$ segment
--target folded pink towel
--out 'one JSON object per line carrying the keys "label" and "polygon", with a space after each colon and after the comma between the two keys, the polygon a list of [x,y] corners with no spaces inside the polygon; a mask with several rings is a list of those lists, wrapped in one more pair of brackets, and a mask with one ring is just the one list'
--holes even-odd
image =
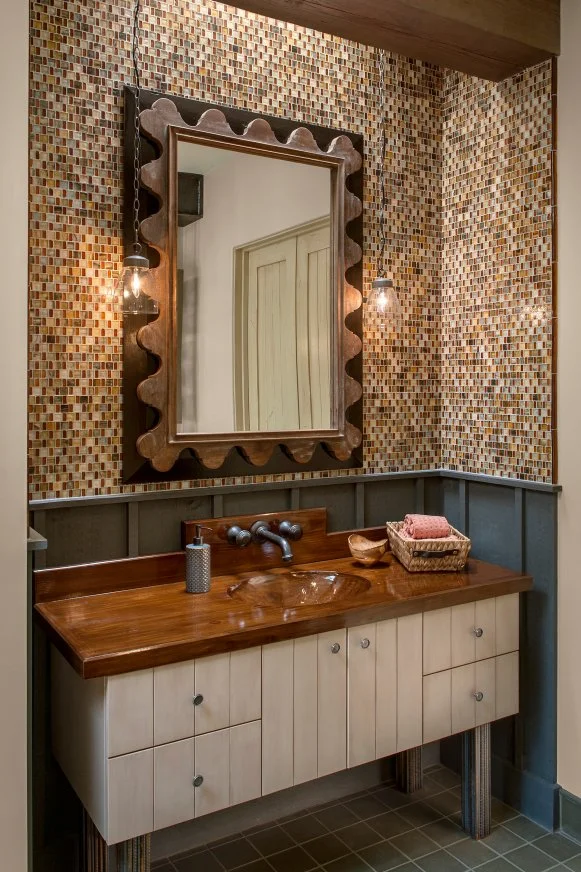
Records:
{"label": "folded pink towel", "polygon": [[436,516],[416,514],[406,514],[404,521],[404,526],[402,532],[412,539],[428,539],[445,538],[451,535],[451,529],[449,524],[445,517],[441,516]]}

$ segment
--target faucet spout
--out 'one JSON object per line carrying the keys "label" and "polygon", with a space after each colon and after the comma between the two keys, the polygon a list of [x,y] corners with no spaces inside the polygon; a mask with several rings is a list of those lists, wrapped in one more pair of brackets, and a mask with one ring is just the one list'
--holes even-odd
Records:
{"label": "faucet spout", "polygon": [[272,532],[266,522],[262,521],[256,521],[251,528],[251,532],[255,540],[259,542],[268,541],[272,542],[280,547],[282,554],[282,560],[286,563],[292,561],[293,557],[292,549],[289,540]]}

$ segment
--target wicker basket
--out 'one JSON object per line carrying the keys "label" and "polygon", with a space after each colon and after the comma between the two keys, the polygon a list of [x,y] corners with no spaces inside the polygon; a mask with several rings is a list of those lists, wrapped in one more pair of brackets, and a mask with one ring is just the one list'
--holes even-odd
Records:
{"label": "wicker basket", "polygon": [[391,548],[396,557],[409,572],[446,571],[458,571],[464,569],[467,561],[471,546],[471,540],[452,527],[450,528],[455,539],[418,539],[414,540],[402,537],[400,532],[405,522],[387,522],[386,527]]}

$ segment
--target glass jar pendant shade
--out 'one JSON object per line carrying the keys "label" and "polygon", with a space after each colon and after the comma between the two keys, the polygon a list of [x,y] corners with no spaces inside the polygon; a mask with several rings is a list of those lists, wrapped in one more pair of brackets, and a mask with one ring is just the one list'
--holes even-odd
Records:
{"label": "glass jar pendant shade", "polygon": [[121,298],[121,310],[123,314],[137,315],[142,314],[149,315],[158,314],[159,308],[157,301],[151,295],[154,285],[153,276],[150,270],[148,259],[141,254],[141,247],[138,242],[134,247],[135,251],[124,259],[122,270],[118,278],[116,288],[116,295],[117,299]]}
{"label": "glass jar pendant shade", "polygon": [[396,324],[401,323],[402,313],[401,306],[396,292],[392,280],[384,277],[378,277],[372,281],[372,291],[368,298],[368,305],[374,308],[378,315],[383,316]]}

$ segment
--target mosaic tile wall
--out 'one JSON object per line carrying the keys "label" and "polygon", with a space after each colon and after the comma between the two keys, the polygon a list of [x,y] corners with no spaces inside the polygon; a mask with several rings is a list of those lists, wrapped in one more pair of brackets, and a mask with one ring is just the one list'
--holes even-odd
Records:
{"label": "mosaic tile wall", "polygon": [[552,117],[551,112],[551,66],[548,62],[498,85],[447,71],[443,84],[443,204],[442,301],[442,465],[450,469],[551,482],[552,253],[551,190]]}
{"label": "mosaic tile wall", "polygon": [[[101,295],[123,258],[121,239],[122,85],[131,80],[129,3],[73,0],[31,4],[30,357],[30,498],[64,497],[192,486],[193,482],[125,487],[121,484],[121,322]],[[527,443],[528,412],[512,424],[508,408],[486,406],[492,415],[504,413],[497,440],[506,432],[514,447],[500,464],[489,455],[493,443],[484,444],[465,426],[466,384],[456,389],[455,374],[472,344],[462,338],[464,303],[473,291],[468,256],[455,263],[454,221],[442,213],[442,195],[462,226],[464,202],[452,183],[465,153],[452,130],[455,115],[472,124],[471,100],[478,104],[480,83],[413,60],[391,56],[387,68],[389,216],[387,223],[391,270],[399,290],[404,320],[400,333],[390,333],[371,312],[366,312],[364,330],[366,357],[364,372],[365,470],[371,472],[423,469],[442,465],[440,383],[443,368],[446,403],[443,455],[449,466],[542,479],[551,477],[544,452]],[[167,0],[145,5],[142,43],[144,87],[362,133],[365,139],[364,266],[365,291],[369,289],[378,245],[378,170],[380,102],[374,49],[258,16],[209,0]],[[543,73],[508,86],[514,101],[523,100],[529,107],[512,106],[520,121],[518,142],[539,138],[539,107],[530,105],[543,88]],[[535,176],[534,161],[528,174],[503,176],[499,199],[539,197],[526,186],[544,184],[546,176]],[[532,340],[524,320],[505,329],[506,342],[520,341],[529,358],[523,369],[535,362],[532,345],[546,342],[547,327],[543,321]],[[518,235],[533,229],[520,223],[513,233],[515,256],[525,258],[537,239]],[[494,139],[496,128],[509,138],[514,119],[508,115],[481,128]],[[445,358],[441,366],[440,315],[442,263],[444,267]],[[527,395],[538,394],[544,381],[531,373],[526,378]],[[482,146],[483,169],[498,157],[492,143]],[[521,305],[536,305],[523,279]],[[490,393],[474,383],[469,399]],[[544,427],[549,397],[544,395],[540,426]],[[521,449],[529,450],[525,468],[519,467]],[[473,198],[482,172],[476,166]],[[482,240],[494,239],[495,234],[483,229]],[[515,396],[526,381],[516,377]],[[445,228],[442,262],[442,220]]]}
{"label": "mosaic tile wall", "polygon": [[[31,6],[31,428],[30,465],[32,498],[59,497],[132,490],[121,486],[121,324],[99,295],[121,258],[121,186],[122,84],[132,80],[127,42],[130,20],[129,3],[59,0]],[[365,280],[369,284],[377,240],[378,86],[375,51],[366,47],[240,11],[216,2],[174,1],[145,4],[143,41],[144,87],[355,131],[365,136]],[[440,150],[441,70],[394,56],[387,68],[391,125],[388,156],[392,218],[388,220],[394,275],[401,288],[406,337],[388,337],[372,317],[365,326],[367,361],[365,370],[366,468],[376,470],[434,467],[438,456],[438,341]]]}

